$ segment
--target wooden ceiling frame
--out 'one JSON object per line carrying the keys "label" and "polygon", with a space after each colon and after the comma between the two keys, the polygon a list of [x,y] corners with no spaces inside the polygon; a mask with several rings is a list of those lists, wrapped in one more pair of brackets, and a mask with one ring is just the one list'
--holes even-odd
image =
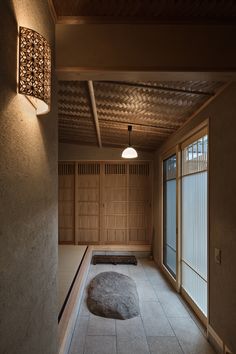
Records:
{"label": "wooden ceiling frame", "polygon": [[139,131],[143,131],[147,132],[149,131],[153,133],[156,130],[158,130],[158,133],[171,133],[177,130],[174,128],[166,127],[157,125],[153,125],[137,123],[136,122],[132,123],[131,121],[121,121],[111,120],[107,120],[103,118],[100,118],[100,124],[101,126],[103,122],[104,123],[108,126],[109,124],[112,125],[118,125],[122,126],[123,124],[126,128],[124,129],[127,130],[127,126],[132,124],[133,130]]}
{"label": "wooden ceiling frame", "polygon": [[[129,121],[125,120],[119,120],[112,118],[99,118],[100,126],[102,122],[104,122],[108,124],[110,123],[121,124],[129,125],[138,126],[145,128],[151,128],[169,132],[170,133],[171,133],[180,127],[183,122],[182,121],[176,122],[175,120],[165,119],[164,118],[158,119],[155,123],[155,119],[150,119],[150,123],[139,123],[139,121],[134,121],[130,119]],[[70,113],[59,113],[58,115],[60,119],[60,121],[67,121],[73,123],[80,123],[80,122],[87,125],[91,125],[89,121],[88,120],[88,116],[84,116],[80,113],[76,113],[74,114]],[[164,125],[167,124],[168,126]],[[169,126],[172,125],[171,127]]]}
{"label": "wooden ceiling frame", "polygon": [[128,125],[133,125],[132,126],[132,131],[135,135],[135,132],[140,133],[155,135],[156,137],[163,136],[167,137],[170,134],[176,131],[175,129],[172,130],[168,132],[164,131],[158,131],[158,128],[154,129],[153,128],[149,129],[145,127],[140,126],[136,126],[136,124],[129,123],[127,126],[127,124],[119,124],[112,122],[110,123],[112,124],[106,124],[108,123],[102,124],[103,123],[100,124],[101,128],[106,129],[114,130],[123,131],[127,133]]}
{"label": "wooden ceiling frame", "polygon": [[116,16],[118,15],[112,16],[90,15],[58,15],[56,10],[54,4],[53,0],[48,0],[49,8],[50,12],[55,24],[69,24],[73,25],[77,24],[81,25],[86,24],[144,24],[169,24],[167,25],[183,24],[190,25],[188,24],[209,25],[234,25],[235,23],[234,19],[226,18],[196,18],[192,17],[191,19],[184,17],[176,19],[164,19],[152,16]]}
{"label": "wooden ceiling frame", "polygon": [[53,0],[48,0],[49,10],[52,18],[55,24],[58,23],[58,18],[53,2]]}
{"label": "wooden ceiling frame", "polygon": [[154,25],[159,24],[168,25],[183,24],[190,25],[188,24],[209,25],[233,25],[235,24],[233,20],[213,20],[208,19],[204,20],[194,19],[189,20],[185,19],[177,20],[163,20],[151,17],[127,17],[105,16],[73,16],[67,15],[69,16],[57,16],[55,23],[60,24],[82,25],[87,24],[144,24],[142,25],[150,24]]}
{"label": "wooden ceiling frame", "polygon": [[[82,140],[79,142],[74,139],[69,139],[66,137],[64,138],[62,137],[60,142],[63,143],[73,144],[78,145],[93,146],[97,146],[97,144],[93,142],[89,142],[83,141]],[[140,145],[135,145],[135,147],[141,151],[152,152],[153,152],[162,145],[163,142],[161,141],[158,145],[156,144],[151,147],[148,148],[144,146]],[[107,143],[103,143],[103,147],[117,148],[121,148],[128,145],[123,145],[117,144],[113,142],[109,142]]]}
{"label": "wooden ceiling frame", "polygon": [[96,131],[97,136],[98,144],[100,148],[102,147],[101,136],[99,124],[99,121],[97,111],[96,101],[94,91],[93,83],[90,79],[90,81],[88,81],[88,86],[91,102],[92,109],[93,113],[93,115]]}
{"label": "wooden ceiling frame", "polygon": [[[65,108],[65,113],[59,113],[59,135],[60,141],[70,141],[74,143],[78,143],[85,144],[87,138],[88,144],[93,144],[93,140],[96,136],[99,147],[106,146],[112,147],[117,146],[122,147],[127,145],[124,139],[123,133],[127,131],[127,126],[131,124],[137,135],[135,147],[147,150],[153,150],[158,148],[168,136],[175,133],[185,123],[181,120],[165,120],[162,118],[163,124],[159,121],[137,120],[134,113],[133,121],[130,116],[119,119],[117,119],[113,112],[112,116],[109,116],[109,112],[103,107],[99,107],[101,99],[96,91],[99,88],[91,81],[87,81],[87,85],[89,92],[91,116],[89,122],[86,116],[80,116],[80,112],[70,113],[71,108],[70,104],[74,105],[68,100],[69,111],[67,115]],[[188,94],[201,96],[205,97],[204,104],[191,114],[189,115],[192,117],[216,97],[226,87],[223,83],[214,93],[210,92],[211,89],[207,91],[207,86],[202,96],[202,91],[192,90],[187,87],[186,90],[179,88],[173,89],[177,93],[188,95]],[[128,83],[124,82],[124,84],[132,87],[141,86],[141,88],[145,87],[156,90],[163,89],[162,86],[153,85],[142,83],[140,85],[132,82]],[[169,91],[168,87],[164,87],[164,91]],[[98,83],[107,83],[100,80]],[[165,123],[170,125],[165,127]],[[119,84],[118,80],[115,84]],[[87,89],[85,84],[84,89]],[[120,83],[122,87],[123,82]],[[108,83],[114,83],[109,81]],[[106,91],[106,86],[104,86]]]}
{"label": "wooden ceiling frame", "polygon": [[144,89],[148,89],[160,91],[164,91],[177,93],[181,93],[195,95],[214,96],[214,92],[209,92],[192,90],[184,89],[179,89],[168,87],[160,86],[156,86],[148,84],[140,83],[127,82],[123,81],[106,81],[102,80],[104,81],[98,81],[98,83],[112,84],[137,88]]}

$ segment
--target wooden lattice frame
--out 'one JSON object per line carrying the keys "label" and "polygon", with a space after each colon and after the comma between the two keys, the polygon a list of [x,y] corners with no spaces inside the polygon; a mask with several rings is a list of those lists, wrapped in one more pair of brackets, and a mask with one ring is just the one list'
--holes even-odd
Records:
{"label": "wooden lattice frame", "polygon": [[40,100],[44,102],[48,107],[48,111],[50,106],[51,90],[51,52],[50,47],[46,39],[41,35],[35,31],[31,29],[20,26],[19,41],[19,93],[26,95],[28,98],[32,98]]}

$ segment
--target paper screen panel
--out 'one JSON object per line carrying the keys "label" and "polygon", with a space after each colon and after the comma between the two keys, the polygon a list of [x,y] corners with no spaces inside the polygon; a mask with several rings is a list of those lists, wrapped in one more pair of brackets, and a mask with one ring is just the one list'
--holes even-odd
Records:
{"label": "paper screen panel", "polygon": [[130,163],[129,168],[129,175],[128,198],[128,243],[135,244],[144,243],[150,243],[151,238],[152,220],[152,209],[151,194],[152,190],[151,171],[151,167],[149,163]]}
{"label": "paper screen panel", "polygon": [[74,188],[75,184],[74,175],[75,168],[74,163],[60,163],[58,167],[59,181],[58,185],[59,189],[58,191],[59,197],[58,207],[59,231],[59,243],[74,243]]}
{"label": "paper screen panel", "polygon": [[100,226],[100,182],[100,163],[86,162],[84,163],[78,163],[77,168],[77,174],[76,213],[76,239],[79,244],[91,244],[99,242]]}
{"label": "paper screen panel", "polygon": [[102,222],[103,226],[102,235],[102,241],[105,243],[121,243],[119,244],[127,243],[127,165],[122,163],[104,163],[103,186],[103,209]]}

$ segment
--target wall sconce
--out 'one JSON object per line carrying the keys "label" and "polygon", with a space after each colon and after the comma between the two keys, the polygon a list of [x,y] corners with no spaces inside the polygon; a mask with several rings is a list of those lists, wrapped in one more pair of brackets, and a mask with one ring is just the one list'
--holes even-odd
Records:
{"label": "wall sconce", "polygon": [[37,115],[45,114],[50,111],[51,89],[51,52],[50,47],[46,39],[38,33],[30,29],[24,27],[20,27],[19,40],[19,74],[18,93],[25,95],[35,108]]}

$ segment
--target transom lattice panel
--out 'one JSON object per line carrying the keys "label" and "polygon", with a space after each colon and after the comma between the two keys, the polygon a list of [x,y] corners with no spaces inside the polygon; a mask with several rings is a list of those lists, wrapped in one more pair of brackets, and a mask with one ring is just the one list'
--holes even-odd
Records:
{"label": "transom lattice panel", "polygon": [[59,192],[58,190],[59,198],[59,211],[58,209],[59,215],[59,242],[70,243],[74,243],[74,205],[75,201],[74,197],[75,195],[74,191],[75,181],[75,168],[74,163],[59,163],[58,169],[59,181],[58,186],[59,184]]}

